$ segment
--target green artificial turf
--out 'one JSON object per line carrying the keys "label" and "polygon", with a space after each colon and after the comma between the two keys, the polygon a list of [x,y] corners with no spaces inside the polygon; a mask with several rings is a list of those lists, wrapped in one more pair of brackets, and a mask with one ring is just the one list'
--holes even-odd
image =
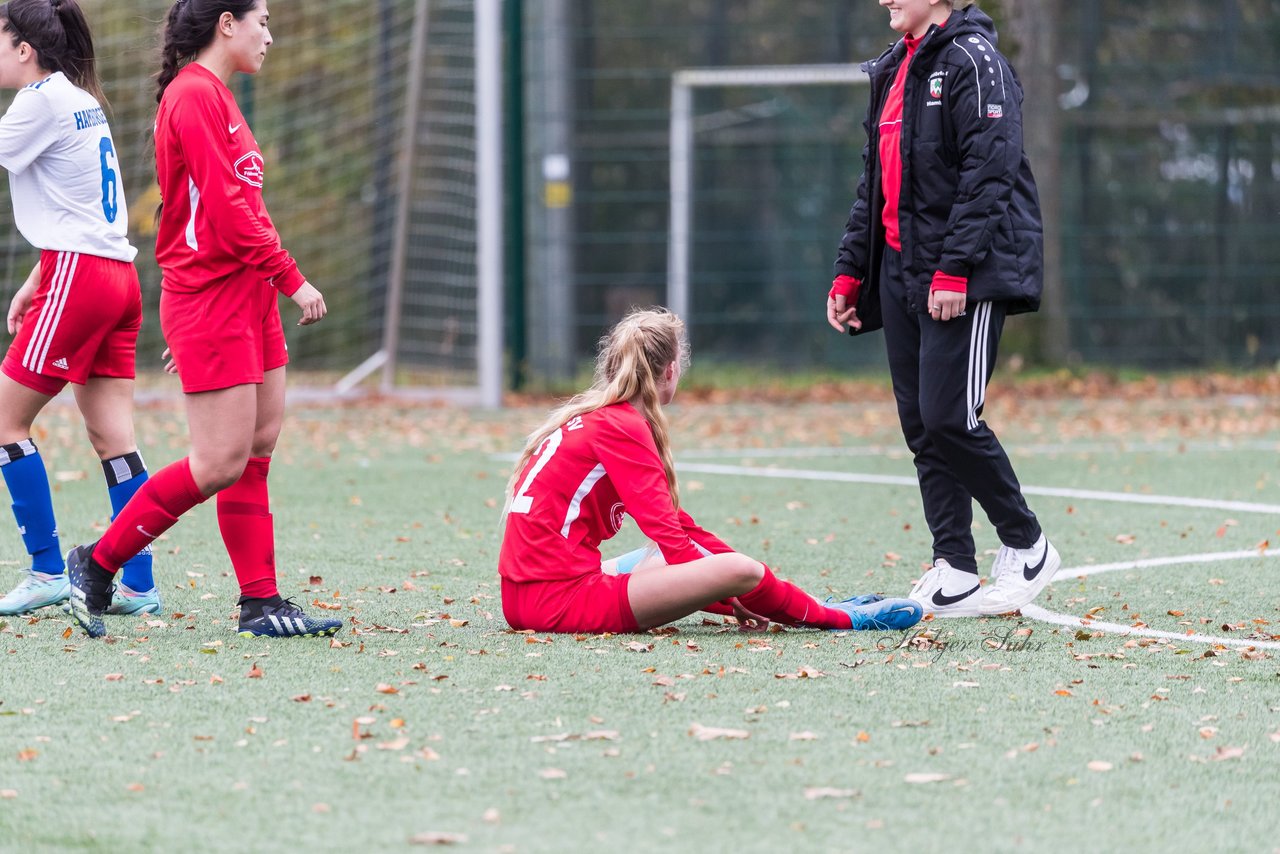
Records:
{"label": "green artificial turf", "polygon": [[[393,850],[434,841],[473,851],[797,850],[1179,850],[1195,839],[1219,851],[1270,851],[1276,843],[1272,805],[1280,798],[1280,666],[1273,651],[1098,634],[1021,618],[935,621],[904,635],[790,631],[747,635],[690,617],[674,633],[582,638],[509,633],[502,619],[495,568],[506,460],[542,413],[526,409],[487,415],[387,408],[293,410],[271,473],[282,590],[314,611],[322,601],[347,622],[337,640],[243,640],[234,635],[236,588],[209,503],[193,512],[156,545],[156,569],[166,610],[155,618],[110,620],[111,642],[88,641],[60,611],[7,620],[0,632],[0,850]],[[930,550],[914,487],[691,474],[682,477],[684,504],[703,525],[817,594],[906,593]],[[1274,456],[1255,446],[1278,438],[1268,431],[1224,441],[1177,422],[1158,438],[1141,429],[1074,435],[1071,418],[1044,417],[1005,430],[1023,484],[1280,504]],[[1261,554],[1248,560],[1061,576],[1037,604],[1073,616],[1235,638],[1280,633],[1280,562]],[[885,448],[883,455],[716,458],[722,464],[911,477],[886,404],[817,407],[685,407],[675,413],[681,461],[707,462],[695,453],[776,446]],[[1280,544],[1280,518],[1261,513],[1032,496],[1029,500],[1069,567]],[[93,538],[107,519],[106,491],[71,411],[49,411],[38,439],[54,478],[64,548]],[[153,470],[183,452],[182,418],[164,407],[139,414],[139,436]],[[10,523],[0,524],[0,579],[17,580],[22,542]],[[998,544],[979,510],[974,536],[985,553]],[[640,542],[633,524],[615,542],[617,552]],[[1171,449],[1151,450],[1143,443],[1173,436]],[[1081,448],[1020,453],[1053,442]]]}

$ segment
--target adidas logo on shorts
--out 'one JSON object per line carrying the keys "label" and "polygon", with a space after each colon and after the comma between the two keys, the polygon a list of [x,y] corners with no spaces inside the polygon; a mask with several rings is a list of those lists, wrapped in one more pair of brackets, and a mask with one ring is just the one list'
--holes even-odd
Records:
{"label": "adidas logo on shorts", "polygon": [[67,361],[65,357],[56,359],[52,364],[52,366],[61,370],[67,370],[69,366]]}

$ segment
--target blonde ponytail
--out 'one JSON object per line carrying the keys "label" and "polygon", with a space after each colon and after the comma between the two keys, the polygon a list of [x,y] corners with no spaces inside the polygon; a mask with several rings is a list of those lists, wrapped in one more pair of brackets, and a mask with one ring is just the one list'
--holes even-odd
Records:
{"label": "blonde ponytail", "polygon": [[509,510],[518,476],[541,443],[572,418],[624,401],[638,400],[638,409],[649,424],[666,476],[673,505],[679,508],[679,496],[669,436],[669,426],[659,398],[659,379],[668,365],[678,361],[682,369],[688,363],[688,345],[683,322],[666,308],[632,310],[600,340],[592,385],[553,411],[530,435],[508,483],[503,518]]}

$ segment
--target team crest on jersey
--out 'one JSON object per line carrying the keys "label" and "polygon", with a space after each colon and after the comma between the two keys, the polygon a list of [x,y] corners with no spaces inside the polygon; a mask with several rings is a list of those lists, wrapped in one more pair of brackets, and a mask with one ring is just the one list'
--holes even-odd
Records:
{"label": "team crest on jersey", "polygon": [[609,517],[612,528],[614,534],[621,530],[625,520],[625,506],[620,502],[615,502],[610,511]]}
{"label": "team crest on jersey", "polygon": [[929,93],[931,98],[937,99],[941,98],[943,89],[943,80],[941,76],[934,76],[929,81]]}
{"label": "team crest on jersey", "polygon": [[246,154],[236,161],[234,167],[236,175],[243,181],[255,187],[262,188],[264,181],[265,171],[263,157],[255,151]]}

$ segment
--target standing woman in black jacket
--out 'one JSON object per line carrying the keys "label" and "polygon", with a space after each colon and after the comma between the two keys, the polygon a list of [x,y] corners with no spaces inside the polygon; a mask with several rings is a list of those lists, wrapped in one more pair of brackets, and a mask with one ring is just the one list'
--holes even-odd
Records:
{"label": "standing woman in black jacket", "polygon": [[[997,51],[993,21],[968,0],[878,0],[890,13],[890,26],[904,37],[877,59],[862,66],[871,78],[872,99],[866,122],[865,168],[840,246],[827,307],[828,322],[838,331],[862,332],[883,326],[900,423],[917,468],[925,515],[933,536],[933,564],[916,583],[909,596],[938,617],[1009,613],[1033,601],[1062,563],[1023,498],[1018,480],[995,434],[980,418],[1005,316],[1037,309],[1041,295],[1043,233],[1036,188],[1022,144],[1021,88],[1007,60]],[[980,586],[971,523],[976,498],[1002,541],[989,586]]]}

